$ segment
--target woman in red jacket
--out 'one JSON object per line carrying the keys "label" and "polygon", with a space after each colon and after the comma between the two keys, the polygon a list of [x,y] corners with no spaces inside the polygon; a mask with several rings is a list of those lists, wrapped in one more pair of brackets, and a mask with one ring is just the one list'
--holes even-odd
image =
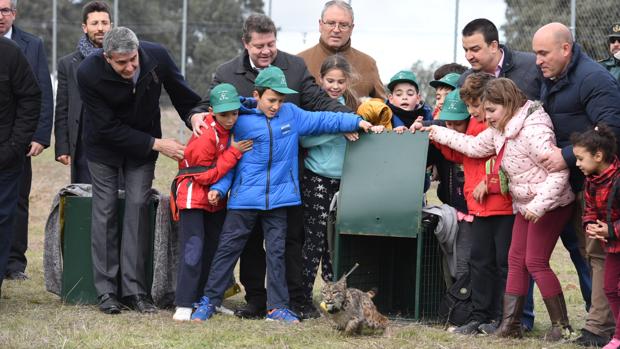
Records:
{"label": "woman in red jacket", "polygon": [[576,165],[586,175],[585,194],[585,206],[582,219],[584,230],[588,238],[600,240],[607,253],[604,266],[604,290],[616,322],[616,327],[613,339],[602,349],[615,349],[620,347],[620,205],[620,198],[618,191],[620,184],[620,162],[616,156],[617,143],[614,134],[607,126],[600,125],[584,133],[573,136],[573,152],[576,158]]}
{"label": "woman in red jacket", "polygon": [[179,172],[172,184],[172,193],[173,215],[176,219],[180,218],[180,249],[175,300],[176,310],[173,319],[177,321],[189,321],[193,310],[193,304],[198,302],[207,278],[213,256],[218,245],[220,232],[225,218],[226,199],[219,200],[215,205],[211,204],[209,198],[214,195],[210,190],[210,185],[216,182],[235,166],[243,153],[251,149],[252,144],[250,140],[235,142],[230,132],[238,117],[241,104],[235,87],[229,84],[219,84],[210,91],[211,108],[204,121],[207,126],[202,128],[200,136],[192,135],[184,151],[184,158],[179,161]]}

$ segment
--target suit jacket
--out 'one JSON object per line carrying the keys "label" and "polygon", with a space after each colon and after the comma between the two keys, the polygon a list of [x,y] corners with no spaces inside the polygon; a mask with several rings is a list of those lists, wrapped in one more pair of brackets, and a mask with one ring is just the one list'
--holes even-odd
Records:
{"label": "suit jacket", "polygon": [[[78,67],[84,58],[78,50],[59,59],[57,71],[58,77],[58,83],[56,95],[55,120],[54,124],[55,146],[55,156],[70,155],[75,160],[76,148],[81,146],[78,142],[80,127],[82,120],[82,102],[79,93],[76,76]],[[74,169],[74,161],[72,161],[71,167],[72,177],[75,178]]]}
{"label": "suit jacket", "polygon": [[18,46],[10,40],[0,37],[0,87],[0,171],[19,168],[23,165],[23,161],[27,146],[30,142],[37,125],[41,104],[41,92],[28,62]]}
{"label": "suit jacket", "polygon": [[77,72],[77,80],[81,98],[84,105],[84,139],[86,146],[87,160],[119,167],[128,157],[139,163],[157,160],[157,153],[152,149],[155,139],[161,137],[161,115],[159,103],[162,86],[166,89],[175,108],[183,120],[187,119],[189,110],[199,102],[200,98],[188,85],[165,48],[158,44],[140,40],[139,53],[140,70],[137,83],[124,79],[114,71],[101,52],[88,56],[80,65]]}
{"label": "suit jacket", "polygon": [[53,121],[53,94],[51,80],[45,50],[41,39],[18,28],[17,26],[13,25],[12,40],[16,42],[26,57],[32,69],[40,87],[42,95],[41,105],[37,128],[32,138],[32,140],[46,147],[50,145],[51,132]]}
{"label": "suit jacket", "polygon": [[[288,87],[300,93],[287,95],[284,101],[292,103],[306,110],[315,111],[330,111],[351,112],[351,110],[328,96],[315,82],[314,78],[309,72],[303,60],[298,57],[279,50],[272,65],[282,69],[286,78]],[[235,86],[240,96],[251,96],[254,89],[254,82],[258,72],[251,67],[247,49],[242,54],[219,66],[216,70],[210,88],[211,89],[221,83],[229,83]],[[202,112],[208,112],[209,102],[209,91],[206,96],[197,107],[192,110],[191,114]]]}

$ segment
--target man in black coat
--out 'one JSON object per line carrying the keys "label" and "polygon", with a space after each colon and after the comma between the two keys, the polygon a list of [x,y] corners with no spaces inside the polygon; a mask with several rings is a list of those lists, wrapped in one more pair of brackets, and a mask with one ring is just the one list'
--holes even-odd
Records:
{"label": "man in black coat", "polygon": [[76,77],[77,69],[84,58],[95,52],[102,47],[104,34],[111,29],[110,12],[109,5],[102,1],[91,1],[84,6],[82,12],[82,28],[84,32],[77,45],[77,50],[59,60],[57,69],[58,77],[58,84],[57,88],[54,130],[55,136],[55,151],[56,161],[71,167],[71,183],[91,183],[90,172],[89,174],[83,143],[82,131],[83,127],[82,120],[82,102],[80,98]]}
{"label": "man in black coat", "polygon": [[[175,108],[184,121],[201,98],[189,88],[166,49],[158,44],[138,40],[135,34],[127,28],[117,27],[106,33],[103,42],[103,51],[89,56],[81,64],[77,72],[78,87],[84,106],[84,131],[87,159],[92,181],[92,224],[91,235],[94,284],[99,297],[99,308],[103,313],[114,314],[121,312],[117,296],[118,291],[130,307],[141,313],[157,312],[148,294],[146,282],[146,259],[149,248],[149,229],[148,204],[157,156],[161,153],[176,160],[182,160],[185,146],[173,139],[162,139],[159,101],[163,84]],[[119,172],[123,175],[125,186],[125,203],[121,240],[119,236],[116,211]]]}
{"label": "man in black coat", "polygon": [[[36,129],[41,105],[41,92],[35,77],[26,58],[17,45],[9,39],[0,37],[0,92],[0,291],[4,277],[10,250],[14,220],[19,191],[19,184],[22,177],[23,166],[25,159],[24,155]],[[0,8],[0,12],[6,9]]]}
{"label": "man in black coat", "polygon": [[30,195],[32,174],[31,157],[37,156],[50,145],[50,141],[53,118],[53,95],[50,76],[42,39],[23,31],[13,24],[17,13],[16,0],[0,0],[0,9],[4,9],[8,14],[0,16],[0,35],[13,40],[21,48],[31,67],[39,84],[42,94],[42,104],[37,129],[26,153],[21,183],[20,192],[15,221],[12,245],[5,278],[20,280],[28,279],[25,273],[27,262],[25,254],[27,249],[28,237],[29,195]]}
{"label": "man in black coat", "polygon": [[[348,108],[331,98],[318,86],[301,58],[278,50],[276,44],[276,29],[272,20],[264,15],[256,14],[248,17],[244,22],[242,39],[245,49],[243,53],[218,67],[211,84],[211,88],[221,83],[230,83],[234,85],[241,96],[251,96],[254,86],[254,81],[259,71],[271,65],[276,66],[283,70],[289,88],[299,91],[299,94],[286,95],[285,101],[292,103],[306,110],[317,111],[321,110],[351,112]],[[266,265],[262,231],[258,227],[250,237],[240,258],[240,280],[245,289],[247,305],[237,310],[235,314],[240,317],[254,318],[264,316],[266,307],[265,275]],[[291,306],[302,318],[315,311],[311,304],[304,304],[302,281],[302,247],[304,238],[303,221],[303,212],[301,206],[292,206],[287,209],[286,274]],[[208,94],[192,112],[191,120],[193,132],[199,132],[204,114],[209,108]],[[299,169],[303,168],[302,162]]]}

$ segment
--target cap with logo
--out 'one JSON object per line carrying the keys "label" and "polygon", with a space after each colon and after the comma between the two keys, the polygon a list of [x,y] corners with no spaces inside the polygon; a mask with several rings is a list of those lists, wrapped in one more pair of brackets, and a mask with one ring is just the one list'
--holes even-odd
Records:
{"label": "cap with logo", "polygon": [[450,73],[445,75],[445,76],[438,80],[434,80],[429,83],[431,87],[435,88],[436,89],[440,87],[447,87],[452,89],[456,89],[458,87],[457,84],[460,77],[460,74],[456,73]]}
{"label": "cap with logo", "polygon": [[406,82],[413,84],[419,92],[419,89],[418,84],[416,76],[412,71],[408,70],[402,70],[395,74],[390,80],[390,81],[388,85],[388,90],[393,91],[394,86],[399,83]]}
{"label": "cap with logo", "polygon": [[615,23],[610,26],[610,29],[608,37],[620,37],[620,23]]}
{"label": "cap with logo", "polygon": [[240,99],[237,91],[235,87],[228,83],[221,83],[213,88],[210,93],[209,98],[210,103],[214,113],[221,113],[238,109],[241,107]]}
{"label": "cap with logo", "polygon": [[440,120],[449,121],[459,121],[468,119],[470,116],[465,103],[461,100],[460,95],[460,89],[455,90],[450,92],[445,98],[439,117]]}
{"label": "cap with logo", "polygon": [[282,94],[294,94],[299,92],[291,89],[287,86],[286,78],[283,72],[280,68],[274,66],[270,66],[260,71],[258,75],[255,80],[255,87],[262,87],[271,89]]}

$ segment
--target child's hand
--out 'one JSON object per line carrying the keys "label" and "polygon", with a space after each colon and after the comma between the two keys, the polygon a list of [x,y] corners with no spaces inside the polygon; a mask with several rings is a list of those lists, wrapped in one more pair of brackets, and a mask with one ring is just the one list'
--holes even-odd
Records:
{"label": "child's hand", "polygon": [[424,127],[420,130],[423,131],[428,131],[429,133],[429,138],[430,140],[434,140],[435,132],[438,126],[434,125],[432,125],[428,127]]}
{"label": "child's hand", "polygon": [[524,214],[523,215],[525,220],[532,221],[530,222],[536,223],[540,217],[530,211],[526,209]]}
{"label": "child's hand", "polygon": [[608,225],[604,222],[603,222],[599,220],[598,219],[596,223],[591,223],[586,225],[586,233],[590,239],[597,239],[602,241],[607,242],[608,230]]}
{"label": "child's hand", "polygon": [[404,126],[399,126],[395,128],[394,127],[393,131],[398,134],[402,134],[408,129]]}
{"label": "child's hand", "polygon": [[487,193],[487,186],[484,180],[477,185],[472,194],[472,195],[474,199],[475,200],[480,203],[484,200],[484,198]]}
{"label": "child's hand", "polygon": [[220,199],[220,195],[218,191],[216,190],[210,190],[207,195],[207,198],[210,205],[216,206],[218,203]]}
{"label": "child's hand", "polygon": [[231,135],[231,146],[244,153],[252,149],[253,144],[253,140],[243,140],[238,142],[234,141],[234,135]]}
{"label": "child's hand", "polygon": [[359,128],[363,129],[367,134],[368,132],[373,126],[371,123],[365,120],[361,120],[358,125],[359,127]]}
{"label": "child's hand", "polygon": [[345,138],[350,141],[357,141],[359,138],[359,134],[356,132],[350,132],[348,133],[344,133]]}
{"label": "child's hand", "polygon": [[383,125],[379,125],[375,126],[372,126],[370,129],[371,132],[378,134],[383,132],[385,128]]}
{"label": "child's hand", "polygon": [[418,116],[416,120],[412,124],[409,129],[412,132],[410,133],[415,133],[417,129],[418,130],[424,131],[424,127],[422,121],[423,121],[423,117],[422,116]]}

